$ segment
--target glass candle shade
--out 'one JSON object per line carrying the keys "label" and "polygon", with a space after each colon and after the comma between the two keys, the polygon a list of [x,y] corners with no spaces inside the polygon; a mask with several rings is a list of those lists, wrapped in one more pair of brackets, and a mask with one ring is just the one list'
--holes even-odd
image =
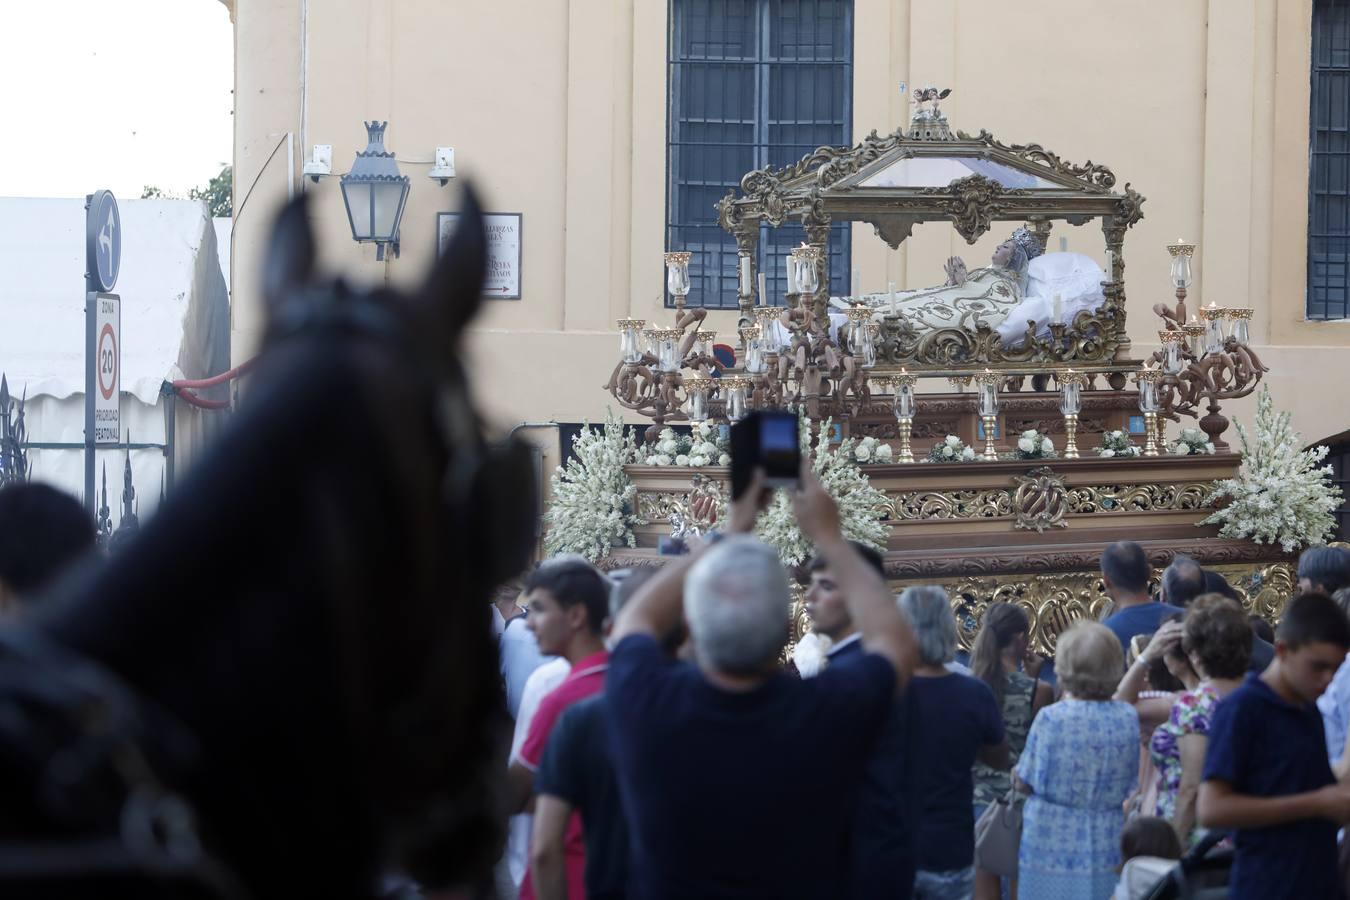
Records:
{"label": "glass candle shade", "polygon": [[979,399],[979,412],[982,417],[991,417],[998,415],[999,397],[999,383],[1001,376],[988,370],[975,375]]}
{"label": "glass candle shade", "polygon": [[1161,369],[1145,368],[1136,373],[1139,396],[1139,409],[1145,413],[1157,413],[1159,409],[1158,392],[1158,381],[1162,374]]}
{"label": "glass candle shade", "polygon": [[782,348],[779,338],[778,318],[783,309],[776,307],[763,307],[755,309],[755,315],[758,322],[760,345],[763,353],[767,354],[780,352]]}
{"label": "glass candle shade", "polygon": [[879,326],[874,322],[869,321],[863,328],[861,338],[861,362],[863,368],[873,368],[877,363],[877,346],[876,342],[879,335]]}
{"label": "glass candle shade", "polygon": [[643,353],[643,338],[642,331],[645,321],[641,319],[630,319],[626,318],[617,320],[620,336],[620,350],[623,362],[632,364],[640,361]]}
{"label": "glass candle shade", "polygon": [[1196,356],[1202,355],[1202,340],[1206,331],[1206,327],[1192,320],[1185,325],[1181,329],[1185,337],[1187,346],[1192,354]]}
{"label": "glass candle shade", "polygon": [[687,400],[686,404],[689,421],[695,423],[700,423],[708,420],[708,399],[713,385],[712,380],[708,378],[695,376],[684,379],[683,384]]}
{"label": "glass candle shade", "polygon": [[901,374],[892,380],[892,387],[894,391],[894,411],[897,418],[910,419],[914,418],[916,406],[914,390],[917,378],[902,369]]}
{"label": "glass candle shade", "polygon": [[1227,310],[1213,305],[1204,307],[1199,311],[1205,324],[1204,353],[1209,354],[1217,353],[1222,350],[1225,337],[1223,327],[1227,317]]}
{"label": "glass candle shade", "polygon": [[681,298],[688,294],[690,289],[689,268],[692,253],[685,251],[665,253],[665,262],[667,270],[667,287],[670,294]]}
{"label": "glass candle shade", "polygon": [[1171,283],[1174,288],[1188,288],[1192,284],[1191,261],[1196,245],[1179,240],[1174,244],[1168,245],[1168,250],[1172,257],[1171,270]]}
{"label": "glass candle shade", "polygon": [[681,361],[678,354],[679,348],[679,341],[681,333],[677,330],[659,330],[654,332],[656,343],[657,368],[664,372],[677,372],[681,365]]}
{"label": "glass candle shade", "polygon": [[696,356],[707,357],[712,357],[716,335],[716,331],[698,331],[696,334],[696,340],[694,346],[694,352]]}
{"label": "glass candle shade", "polygon": [[875,341],[871,329],[872,310],[865,307],[854,307],[846,311],[848,322],[846,331],[849,350],[856,360],[864,367],[875,365],[876,359]]}
{"label": "glass candle shade", "polygon": [[818,288],[819,284],[817,269],[817,262],[820,256],[815,248],[803,244],[793,250],[791,256],[795,266],[795,282],[799,294],[814,294]]}
{"label": "glass candle shade", "polygon": [[1081,391],[1086,382],[1086,376],[1069,368],[1058,377],[1061,388],[1060,410],[1063,415],[1078,415],[1081,411]]}
{"label": "glass candle shade", "polygon": [[1166,330],[1158,332],[1161,345],[1162,365],[1165,374],[1174,375],[1180,372],[1182,368],[1181,352],[1182,332],[1177,330]]}
{"label": "glass candle shade", "polygon": [[765,371],[764,354],[759,326],[748,326],[740,329],[740,334],[745,348],[742,363],[744,370],[751,374],[760,374]]}
{"label": "glass candle shade", "polygon": [[1229,330],[1230,336],[1238,342],[1245,345],[1250,343],[1249,326],[1254,310],[1250,308],[1230,308],[1227,312],[1230,323]]}
{"label": "glass candle shade", "polygon": [[745,418],[747,411],[747,393],[750,383],[747,379],[736,377],[729,377],[724,380],[723,389],[726,395],[726,414],[729,421],[738,422]]}

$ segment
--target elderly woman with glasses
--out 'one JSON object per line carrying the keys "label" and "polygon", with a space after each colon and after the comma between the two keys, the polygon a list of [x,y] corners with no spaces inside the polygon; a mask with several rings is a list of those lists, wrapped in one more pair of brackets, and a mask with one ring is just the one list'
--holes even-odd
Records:
{"label": "elderly woman with glasses", "polygon": [[1042,710],[1033,722],[1016,769],[1017,782],[1030,794],[1025,806],[1019,861],[1019,896],[1043,900],[1107,900],[1115,888],[1120,861],[1119,836],[1124,823],[1123,803],[1135,788],[1138,774],[1139,719],[1132,705],[1112,699],[1124,668],[1122,647],[1112,631],[1098,622],[1080,622],[1061,634],[1056,645],[1056,669],[1064,699]]}

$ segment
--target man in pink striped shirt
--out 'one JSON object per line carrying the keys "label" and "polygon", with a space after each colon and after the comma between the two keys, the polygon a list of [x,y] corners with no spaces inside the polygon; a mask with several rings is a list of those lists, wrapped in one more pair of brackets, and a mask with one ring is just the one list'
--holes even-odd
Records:
{"label": "man in pink striped shirt", "polygon": [[[542,700],[518,754],[513,758],[507,775],[512,812],[528,811],[531,807],[533,782],[554,725],[566,708],[603,690],[608,658],[603,639],[603,629],[608,612],[609,582],[595,568],[581,560],[568,559],[542,565],[530,577],[525,586],[529,628],[535,633],[542,654],[561,656],[571,664],[571,672],[557,688]],[[569,896],[584,897],[585,852],[580,817],[574,813],[569,822],[565,850]],[[533,900],[536,896],[531,876],[527,873],[520,892],[520,900]]]}

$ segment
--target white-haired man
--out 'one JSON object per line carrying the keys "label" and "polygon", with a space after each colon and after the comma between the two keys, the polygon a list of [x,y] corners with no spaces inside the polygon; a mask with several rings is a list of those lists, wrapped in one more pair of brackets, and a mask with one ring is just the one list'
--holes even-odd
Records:
{"label": "white-haired man", "polygon": [[[882,579],[841,536],[837,506],[804,465],[801,490],[793,497],[798,525],[829,563],[861,634],[863,657],[850,665],[829,668],[818,678],[802,681],[784,674],[777,662],[789,632],[789,591],[786,575],[773,550],[744,533],[730,536],[699,556],[669,565],[634,597],[618,618],[605,695],[620,791],[631,830],[631,896],[645,898],[822,898],[838,896],[847,881],[847,835],[870,750],[915,662],[914,636]],[[699,661],[698,668],[669,661],[658,643],[684,612]],[[768,496],[759,477],[732,507],[729,531],[748,532]]]}

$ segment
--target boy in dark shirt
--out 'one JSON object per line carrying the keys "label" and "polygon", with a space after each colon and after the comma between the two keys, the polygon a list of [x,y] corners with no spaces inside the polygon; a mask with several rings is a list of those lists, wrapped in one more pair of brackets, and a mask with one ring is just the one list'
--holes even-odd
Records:
{"label": "boy in dark shirt", "polygon": [[1262,675],[1253,674],[1216,708],[1209,735],[1208,750],[1198,800],[1198,820],[1202,827],[1236,830],[1236,858],[1229,882],[1233,900],[1289,898],[1338,897],[1336,824],[1350,821],[1350,785],[1338,784],[1327,762],[1321,717],[1315,704],[1350,649],[1350,623],[1336,604],[1322,593],[1308,593],[1293,598],[1277,630],[1276,657]]}

